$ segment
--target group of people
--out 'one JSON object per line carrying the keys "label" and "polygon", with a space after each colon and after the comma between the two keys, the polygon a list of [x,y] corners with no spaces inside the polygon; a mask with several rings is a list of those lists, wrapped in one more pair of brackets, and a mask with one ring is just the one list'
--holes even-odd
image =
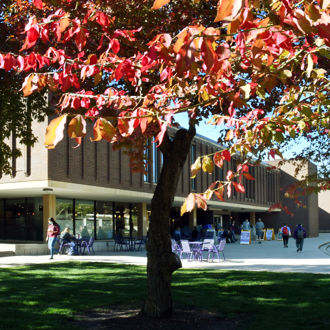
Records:
{"label": "group of people", "polygon": [[[219,239],[226,239],[226,243],[233,243],[237,241],[235,234],[239,234],[239,229],[235,225],[235,221],[232,221],[229,227],[224,229],[218,229],[218,233],[216,234]],[[303,248],[304,238],[306,238],[306,231],[303,227],[302,224],[298,224],[295,229],[293,235],[294,239],[296,240],[297,252],[301,252]],[[255,225],[256,239],[260,245],[264,237],[264,232],[265,226],[261,218],[258,218]],[[288,248],[288,242],[291,235],[291,231],[290,227],[286,223],[280,228],[280,232],[282,233],[284,248]],[[203,236],[201,231],[195,226],[191,233],[191,240],[195,241],[199,239]],[[251,230],[252,228],[248,219],[243,221],[243,222],[240,228],[242,230]],[[173,238],[179,241],[181,238],[181,231],[179,226],[173,231]]]}
{"label": "group of people", "polygon": [[[306,238],[307,234],[306,235],[306,231],[303,227],[302,224],[298,224],[295,229],[294,232],[293,236],[296,241],[297,252],[301,252],[303,248],[304,239]],[[286,224],[284,224],[280,229],[282,236],[283,240],[284,248],[288,248],[288,244],[289,238],[291,235],[291,228]]]}
{"label": "group of people", "polygon": [[59,236],[59,245],[60,247],[64,245],[64,244],[69,247],[68,252],[69,255],[78,254],[78,251],[76,243],[76,238],[72,235],[70,233],[70,229],[71,228],[67,227],[61,232],[60,231],[60,227],[58,223],[56,222],[54,218],[50,217],[48,220],[48,227],[46,240],[48,243],[48,247],[50,251],[50,259],[53,259],[55,253],[62,253],[62,251],[60,251],[55,247]]}

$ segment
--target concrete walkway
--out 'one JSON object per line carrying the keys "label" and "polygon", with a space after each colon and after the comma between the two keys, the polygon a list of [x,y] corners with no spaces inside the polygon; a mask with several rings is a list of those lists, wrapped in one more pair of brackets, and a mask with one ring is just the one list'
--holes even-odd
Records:
{"label": "concrete walkway", "polygon": [[[278,272],[302,272],[330,274],[330,251],[326,249],[329,243],[330,247],[330,233],[319,234],[319,237],[305,239],[303,250],[297,254],[294,239],[290,238],[289,243],[289,248],[283,248],[283,241],[267,241],[257,244],[253,241],[251,245],[241,245],[237,242],[234,244],[227,244],[225,250],[226,261],[216,259],[212,262],[202,261],[204,262],[183,260],[183,267],[200,269],[205,268],[229,270],[271,271]],[[140,252],[110,252],[98,253],[94,256],[78,256],[56,255],[53,260],[49,260],[49,256],[13,256],[0,258],[0,268],[17,266],[30,264],[53,263],[73,260],[78,261],[105,262],[141,265],[146,265],[147,260],[145,251]]]}

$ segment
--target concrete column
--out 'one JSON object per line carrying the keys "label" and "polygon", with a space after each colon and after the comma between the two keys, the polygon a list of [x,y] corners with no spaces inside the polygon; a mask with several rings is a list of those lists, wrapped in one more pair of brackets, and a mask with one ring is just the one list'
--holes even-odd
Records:
{"label": "concrete column", "polygon": [[43,235],[44,241],[46,238],[47,231],[48,225],[48,219],[49,217],[53,217],[56,221],[56,196],[54,195],[43,195]]}
{"label": "concrete column", "polygon": [[254,226],[255,226],[256,222],[256,216],[255,212],[250,212],[250,224]]}
{"label": "concrete column", "polygon": [[197,226],[197,208],[195,207],[192,212],[189,213],[189,228],[193,229],[194,226]]}
{"label": "concrete column", "polygon": [[140,203],[137,208],[138,210],[138,236],[146,236],[147,234],[147,204],[145,203]]}

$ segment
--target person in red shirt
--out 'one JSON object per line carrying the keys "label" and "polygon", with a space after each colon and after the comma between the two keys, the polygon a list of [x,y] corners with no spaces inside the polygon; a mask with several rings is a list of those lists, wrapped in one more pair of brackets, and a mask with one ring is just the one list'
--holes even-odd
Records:
{"label": "person in red shirt", "polygon": [[48,227],[46,241],[48,241],[48,247],[50,251],[50,259],[53,259],[54,252],[56,251],[55,246],[55,242],[56,244],[57,237],[60,233],[60,227],[52,217],[48,219]]}

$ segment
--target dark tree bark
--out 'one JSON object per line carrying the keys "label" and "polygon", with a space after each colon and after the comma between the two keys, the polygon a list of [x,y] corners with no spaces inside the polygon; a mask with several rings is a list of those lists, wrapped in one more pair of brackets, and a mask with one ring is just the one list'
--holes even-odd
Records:
{"label": "dark tree bark", "polygon": [[181,129],[177,131],[173,140],[166,135],[160,148],[163,154],[163,167],[151,203],[151,217],[149,225],[149,230],[147,246],[147,296],[141,313],[151,317],[169,317],[172,313],[172,302],[171,285],[172,273],[182,266],[180,259],[172,252],[171,247],[169,223],[170,210],[172,206],[179,178],[190,148],[191,142],[195,134],[195,128],[191,124],[189,130]]}

